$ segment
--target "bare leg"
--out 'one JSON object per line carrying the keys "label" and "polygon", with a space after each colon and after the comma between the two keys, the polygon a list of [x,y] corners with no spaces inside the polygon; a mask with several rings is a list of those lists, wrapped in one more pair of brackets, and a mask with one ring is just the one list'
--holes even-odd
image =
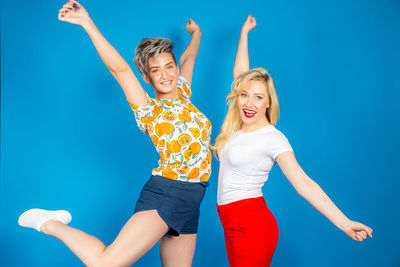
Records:
{"label": "bare leg", "polygon": [[196,245],[197,234],[182,234],[177,237],[175,236],[165,235],[159,242],[160,255],[162,264],[163,267],[191,267],[193,259]]}
{"label": "bare leg", "polygon": [[169,229],[166,223],[161,219],[156,210],[137,212],[128,221],[124,226],[117,237],[111,245],[107,247],[97,238],[74,228],[68,226],[58,221],[48,221],[41,226],[41,231],[47,234],[55,237],[67,245],[74,254],[78,256],[83,263],[88,266],[130,266],[142,256],[162,238]]}

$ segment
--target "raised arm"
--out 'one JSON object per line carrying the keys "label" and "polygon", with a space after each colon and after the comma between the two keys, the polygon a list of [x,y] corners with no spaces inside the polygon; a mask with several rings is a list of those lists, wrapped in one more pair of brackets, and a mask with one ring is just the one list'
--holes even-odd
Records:
{"label": "raised arm", "polygon": [[76,1],[70,0],[59,11],[58,20],[73,24],[80,25],[88,34],[102,60],[111,73],[121,86],[129,102],[137,105],[146,106],[147,102],[146,94],[129,65],[106,39],[97,28],[84,7]]}
{"label": "raised arm", "polygon": [[199,26],[190,18],[186,25],[186,29],[188,33],[192,36],[190,41],[187,47],[181,56],[179,61],[180,67],[180,75],[184,77],[191,86],[193,71],[201,40],[201,31]]}
{"label": "raised arm", "polygon": [[320,186],[307,176],[297,162],[293,152],[285,152],[280,155],[276,159],[283,172],[299,194],[304,198],[320,212],[325,216],[337,227],[347,234],[351,239],[358,241],[363,241],[368,236],[372,237],[372,229],[369,227],[357,222],[349,220],[338,208],[320,187]]}
{"label": "raised arm", "polygon": [[248,16],[242,27],[240,34],[239,42],[236,55],[235,60],[233,71],[233,78],[235,79],[240,75],[245,72],[249,70],[249,66],[248,43],[248,34],[251,30],[255,28],[256,24],[256,22],[255,18],[250,15],[248,15]]}

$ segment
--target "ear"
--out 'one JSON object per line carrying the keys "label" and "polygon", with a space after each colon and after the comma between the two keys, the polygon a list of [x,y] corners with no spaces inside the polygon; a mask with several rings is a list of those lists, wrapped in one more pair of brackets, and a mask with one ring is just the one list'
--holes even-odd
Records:
{"label": "ear", "polygon": [[268,96],[269,99],[267,108],[268,110],[271,106],[271,98]]}
{"label": "ear", "polygon": [[151,81],[147,74],[143,73],[142,72],[142,77],[144,81],[148,84],[151,84]]}

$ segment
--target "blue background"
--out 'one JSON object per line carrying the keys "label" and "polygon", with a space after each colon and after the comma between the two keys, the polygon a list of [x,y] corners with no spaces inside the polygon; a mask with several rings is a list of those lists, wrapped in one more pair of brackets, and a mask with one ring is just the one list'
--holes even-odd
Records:
{"label": "blue background", "polygon": [[[225,114],[225,98],[230,89],[232,69],[240,28],[249,12],[256,17],[258,26],[250,34],[249,46],[251,67],[261,66],[268,69],[275,80],[281,107],[281,116],[277,126],[289,139],[303,168],[350,218],[374,227],[374,238],[360,243],[351,240],[297,194],[278,167],[274,168],[264,190],[268,205],[277,218],[280,229],[280,238],[271,266],[400,266],[399,197],[398,151],[399,147],[400,35],[400,4],[399,0],[283,1],[160,1],[88,0],[82,2],[101,31],[137,72],[132,61],[135,47],[142,38],[155,35],[170,38],[176,43],[175,52],[178,58],[191,38],[184,28],[188,18],[193,18],[201,27],[203,36],[192,84],[194,104],[213,122],[213,141],[217,135]],[[1,5],[1,190],[0,257],[2,266],[82,266],[80,262],[60,241],[17,225],[18,216],[28,208],[67,209],[74,215],[71,225],[96,236],[109,245],[132,213],[137,198],[158,158],[150,139],[138,130],[132,113],[118,84],[102,63],[86,33],[78,26],[57,21],[57,15],[63,1],[37,1],[3,0]],[[198,241],[193,266],[228,266],[222,228],[215,210],[218,164],[214,158],[210,185],[202,205]],[[157,246],[138,261],[137,266],[160,266]],[[143,83],[150,95],[154,96],[152,89]]]}

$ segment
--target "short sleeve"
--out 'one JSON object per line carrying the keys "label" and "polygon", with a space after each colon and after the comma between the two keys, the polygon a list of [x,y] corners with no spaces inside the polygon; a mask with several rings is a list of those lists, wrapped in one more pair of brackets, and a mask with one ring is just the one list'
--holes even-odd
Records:
{"label": "short sleeve", "polygon": [[293,151],[293,150],[288,140],[283,133],[277,130],[276,131],[271,138],[272,149],[270,150],[270,154],[273,159],[276,160],[277,157],[284,152]]}
{"label": "short sleeve", "polygon": [[143,133],[148,134],[147,125],[147,124],[155,120],[154,113],[154,107],[155,103],[153,99],[147,94],[146,93],[148,104],[147,106],[141,106],[128,102],[133,110],[136,122],[139,128]]}
{"label": "short sleeve", "polygon": [[177,84],[178,92],[179,96],[182,96],[185,100],[189,100],[192,94],[191,89],[188,83],[184,77],[180,76],[179,75]]}

